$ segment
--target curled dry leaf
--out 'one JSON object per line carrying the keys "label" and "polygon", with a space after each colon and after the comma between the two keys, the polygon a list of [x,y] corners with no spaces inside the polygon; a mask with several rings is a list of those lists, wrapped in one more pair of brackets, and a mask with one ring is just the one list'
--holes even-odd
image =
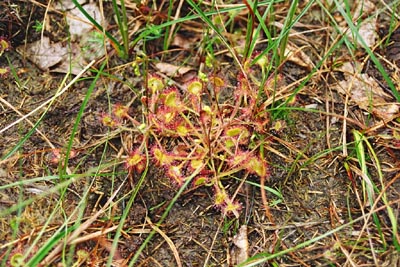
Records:
{"label": "curled dry leaf", "polygon": [[356,25],[356,26],[358,30],[358,35],[352,33],[348,27],[349,26],[339,26],[339,28],[341,32],[346,34],[349,39],[355,41],[360,45],[362,45],[363,44],[362,39],[368,47],[372,48],[376,43],[376,41],[378,36],[376,30],[376,24],[377,20],[374,16],[370,18],[363,20],[361,20],[360,25]]}
{"label": "curled dry leaf", "polygon": [[376,8],[375,4],[371,1],[367,0],[362,0],[364,1],[356,1],[356,7],[354,13],[355,16],[358,17],[363,17],[363,18],[367,17],[373,12],[377,9]]}
{"label": "curled dry leaf", "polygon": [[[363,44],[362,39],[369,48],[373,47],[376,43],[378,35],[376,31],[377,21],[377,16],[371,16],[372,12],[376,10],[375,4],[370,1],[366,0],[367,1],[354,1],[355,8],[351,15],[353,19],[353,23],[358,30],[358,35],[355,34],[350,30],[348,25],[344,26],[340,26],[339,28],[341,32],[346,34],[349,39],[354,41],[361,45]],[[357,19],[360,22],[357,25]]]}
{"label": "curled dry leaf", "polygon": [[179,47],[185,49],[189,50],[189,49],[193,48],[193,46],[197,44],[200,39],[201,36],[189,37],[185,36],[181,34],[176,34],[172,40],[172,41],[171,45]]}
{"label": "curled dry leaf", "polygon": [[298,65],[306,68],[310,70],[314,67],[314,63],[312,61],[302,50],[304,47],[299,48],[293,44],[288,43],[285,49],[285,55],[287,58],[287,60],[292,62]]}
{"label": "curled dry leaf", "polygon": [[68,73],[69,71],[73,74],[76,75],[82,71],[87,64],[87,61],[85,61],[83,54],[79,45],[75,43],[71,43],[69,52],[72,56],[69,56],[61,62],[56,66],[50,70],[51,72],[64,73]]}
{"label": "curled dry leaf", "polygon": [[[372,47],[375,45],[377,39],[376,24],[377,20],[376,17],[372,17],[374,18],[369,18],[361,22],[361,25],[359,29],[359,33],[360,37],[364,40],[367,46],[371,48]],[[359,39],[358,42],[360,43]]]}
{"label": "curled dry leaf", "polygon": [[[83,14],[79,9],[75,8],[67,12],[67,22],[69,25],[69,31],[74,40],[75,39],[91,31],[95,27]],[[88,14],[93,18],[101,25],[104,27],[106,26],[99,8],[96,3],[92,3],[82,6]]]}
{"label": "curled dry leaf", "polygon": [[26,48],[24,45],[17,47],[17,52],[32,62],[40,69],[44,71],[49,71],[53,72],[66,73],[70,72],[76,75],[82,70],[85,65],[85,60],[83,59],[80,47],[75,43],[71,43],[70,47],[65,46],[60,42],[56,43],[52,43],[48,37],[44,36],[43,39],[26,45]]}
{"label": "curled dry leaf", "polygon": [[[69,31],[73,40],[69,45],[61,42],[53,43],[49,37],[45,36],[40,40],[26,45],[17,47],[18,52],[32,62],[39,68],[44,71],[64,73],[71,73],[76,75],[82,71],[89,61],[97,59],[103,56],[105,52],[104,42],[102,33],[97,32],[94,27],[78,9],[67,10],[67,21],[69,25]],[[83,6],[86,11],[100,24],[106,27],[106,22],[104,21],[99,9],[95,3],[91,3]],[[55,7],[67,9],[70,7],[67,2],[63,1],[60,6]],[[79,39],[79,43],[74,41]]]}
{"label": "curled dry leaf", "polygon": [[61,43],[52,43],[48,37],[44,36],[42,39],[32,43],[26,45],[26,50],[24,45],[17,47],[17,52],[31,61],[41,69],[46,71],[48,70],[62,61],[67,58],[68,52],[68,48],[63,46]]}
{"label": "curled dry leaf", "polygon": [[372,113],[379,118],[387,121],[393,119],[399,111],[399,107],[398,103],[391,103],[390,100],[392,97],[384,91],[372,77],[367,74],[360,74],[356,72],[352,73],[352,68],[350,63],[348,63],[343,66],[342,70],[346,70],[345,75],[345,79],[336,86],[337,91],[343,94],[349,94],[351,100],[357,104],[360,108]]}
{"label": "curled dry leaf", "polygon": [[238,234],[233,237],[232,241],[234,245],[234,246],[231,251],[231,265],[235,266],[236,265],[242,263],[248,259],[249,257],[249,246],[248,242],[247,225],[242,225],[240,228]]}
{"label": "curled dry leaf", "polygon": [[170,77],[174,77],[183,75],[192,70],[194,69],[190,67],[177,66],[172,64],[160,62],[158,63],[156,63],[155,66],[159,71],[166,75]]}

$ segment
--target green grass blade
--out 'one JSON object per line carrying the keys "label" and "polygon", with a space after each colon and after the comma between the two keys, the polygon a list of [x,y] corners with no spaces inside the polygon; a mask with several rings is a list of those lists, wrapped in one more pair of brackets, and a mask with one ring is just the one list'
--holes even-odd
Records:
{"label": "green grass blade", "polygon": [[83,113],[95,87],[96,87],[97,80],[100,78],[102,71],[107,64],[107,60],[105,60],[102,64],[99,71],[97,73],[88,89],[88,90],[83,101],[72,129],[71,135],[68,143],[66,149],[64,164],[64,168],[62,168],[62,172],[60,175],[61,179],[63,179],[63,175],[65,175],[67,166],[68,166],[69,156],[72,149],[73,144],[76,132],[78,131],[78,128],[83,115]]}
{"label": "green grass blade", "polygon": [[298,1],[297,0],[293,1],[292,0],[290,7],[289,6],[289,11],[284,23],[282,31],[285,33],[281,35],[279,43],[280,53],[279,55],[280,61],[281,62],[283,62],[285,55],[286,48],[289,36],[290,30],[294,24],[293,22],[295,13],[298,5]]}
{"label": "green grass blade", "polygon": [[[226,39],[222,34],[220,31],[208,17],[200,8],[200,7],[193,2],[193,0],[188,0],[187,2],[191,5],[193,9],[197,12],[202,20],[216,33],[222,42],[226,47],[231,54],[234,59],[238,65],[239,66],[241,66],[240,60],[238,58],[236,53],[232,47],[231,47]],[[242,68],[242,72],[244,73],[244,71]]]}
{"label": "green grass blade", "polygon": [[133,191],[121,217],[119,223],[118,227],[115,234],[110,253],[109,258],[107,262],[107,267],[112,266],[112,262],[113,258],[118,246],[118,242],[121,235],[121,233],[123,229],[125,221],[131,211],[131,208],[141,187],[147,176],[149,164],[149,157],[147,147],[145,147],[146,151],[146,166],[142,174]]}
{"label": "green grass blade", "polygon": [[128,58],[129,50],[128,29],[128,25],[126,13],[125,0],[120,0],[121,9],[122,17],[119,11],[118,5],[116,0],[112,0],[113,5],[113,9],[117,19],[117,23],[122,37],[123,45],[124,49],[122,54],[121,52],[121,56],[124,60]]}
{"label": "green grass blade", "polygon": [[[367,164],[364,147],[364,142],[367,141],[363,135],[357,130],[353,130],[353,134],[355,141],[355,148],[357,156],[358,161],[361,169],[362,174],[362,178],[363,190],[364,200],[368,201],[369,205],[372,207],[375,201],[375,191],[380,192],[376,186],[373,182],[368,173]],[[380,221],[378,216],[375,212],[373,215],[373,219],[377,229],[382,241],[384,247],[386,247],[386,242],[382,230]]]}
{"label": "green grass blade", "polygon": [[[46,256],[52,249],[55,245],[56,245],[69,234],[75,230],[75,226],[70,227],[60,228],[49,240],[48,239],[44,246],[42,246],[36,254],[27,262],[26,266],[38,266],[39,264]],[[62,230],[65,229],[65,231]]]}
{"label": "green grass blade", "polygon": [[273,254],[267,253],[260,253],[248,259],[242,263],[237,265],[237,267],[244,267],[259,266],[261,264],[276,258],[282,256],[300,249],[310,245],[318,241],[328,237],[348,227],[350,227],[355,223],[364,219],[364,217],[362,216],[348,223],[342,225],[336,228],[326,232],[323,234],[315,237],[297,245],[281,251],[277,252]]}
{"label": "green grass blade", "polygon": [[[366,145],[371,155],[374,160],[378,174],[378,177],[381,185],[380,192],[379,192],[378,188],[377,190],[382,196],[382,200],[385,204],[388,216],[391,223],[392,229],[392,233],[393,243],[396,248],[396,250],[400,251],[400,247],[398,239],[398,224],[397,219],[392,207],[391,207],[387,198],[386,191],[386,187],[383,180],[383,175],[381,167],[380,162],[371,144],[365,136],[359,133],[360,137],[359,137]],[[385,238],[384,237],[382,232],[381,238]]]}
{"label": "green grass blade", "polygon": [[122,46],[109,32],[105,31],[101,25],[93,18],[90,15],[78,2],[77,0],[72,0],[72,1],[74,4],[89,21],[100,31],[104,33],[111,42],[116,49],[118,53],[118,54],[121,58],[125,58],[127,55],[124,54],[124,50]]}
{"label": "green grass blade", "polygon": [[389,76],[380,62],[371,49],[369,48],[364,39],[360,34],[357,28],[354,24],[351,18],[348,14],[343,8],[341,4],[336,0],[334,0],[338,10],[340,13],[344,18],[352,33],[356,36],[355,40],[361,41],[360,42],[362,46],[368,54],[378,70],[382,75],[384,79],[390,88],[392,93],[398,102],[400,102],[400,94],[396,88],[392,80]]}

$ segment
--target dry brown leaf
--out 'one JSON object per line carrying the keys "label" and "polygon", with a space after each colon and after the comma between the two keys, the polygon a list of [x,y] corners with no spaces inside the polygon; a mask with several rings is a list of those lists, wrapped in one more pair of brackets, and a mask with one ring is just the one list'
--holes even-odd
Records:
{"label": "dry brown leaf", "polygon": [[172,64],[161,62],[157,63],[156,62],[155,66],[158,70],[159,71],[166,75],[170,77],[174,77],[183,75],[192,70],[194,69],[190,67],[177,66]]}
{"label": "dry brown leaf", "polygon": [[302,50],[304,47],[299,48],[296,46],[292,44],[288,43],[285,49],[285,57],[286,55],[288,61],[290,61],[298,65],[306,68],[310,70],[314,67],[314,65],[312,61]]}
{"label": "dry brown leaf", "polygon": [[45,36],[43,39],[26,45],[26,48],[24,45],[17,47],[17,52],[31,61],[35,64],[42,70],[48,71],[52,67],[56,65],[62,61],[67,57],[68,53],[68,48],[63,46],[61,43],[51,43],[49,38]]}
{"label": "dry brown leaf", "polygon": [[388,102],[393,98],[383,90],[374,79],[367,74],[362,74],[354,73],[353,75],[345,74],[345,80],[341,81],[336,88],[340,93],[345,94],[349,94],[352,101],[356,103],[360,108],[369,112],[384,120],[390,120],[394,118],[399,111],[399,103],[392,103]]}
{"label": "dry brown leaf", "polygon": [[[72,42],[68,45],[60,42],[56,43],[52,43],[49,38],[45,36],[42,40],[23,46],[17,48],[18,52],[38,66],[41,70],[62,73],[70,73],[77,75],[87,64],[87,62],[98,59],[104,55],[106,51],[102,37],[93,28],[93,26],[77,8],[75,8],[66,12],[67,16],[67,21],[69,25],[69,31],[72,37]],[[106,25],[103,19],[99,9],[95,3],[91,3],[83,6],[84,8],[99,24]],[[63,1],[57,8],[71,8],[67,1]],[[79,40],[79,44],[73,40]]]}
{"label": "dry brown leaf", "polygon": [[233,242],[235,246],[233,248],[231,252],[231,263],[232,265],[236,265],[241,263],[247,260],[249,256],[249,246],[248,242],[247,225],[242,225],[240,228],[238,234],[233,237],[232,242]]}
{"label": "dry brown leaf", "polygon": [[43,37],[42,41],[37,41],[33,43],[27,44],[26,47],[24,46],[17,47],[17,51],[22,55],[35,64],[40,69],[44,71],[56,72],[61,73],[70,73],[77,75],[84,67],[87,63],[82,54],[81,49],[78,44],[74,43],[70,43],[69,47],[65,46],[61,43],[51,43],[49,37]]}
{"label": "dry brown leaf", "polygon": [[70,72],[71,73],[75,75],[76,75],[83,70],[84,66],[86,66],[88,61],[85,60],[81,51],[81,49],[78,44],[72,42],[70,46],[71,50],[71,56],[64,60],[58,65],[54,68],[51,68],[50,72],[66,73]]}
{"label": "dry brown leaf", "polygon": [[[365,20],[362,20],[361,25],[359,29],[359,34],[361,37],[365,42],[367,46],[371,48],[372,47],[375,45],[377,39],[376,24],[377,20],[376,17],[372,17]],[[357,41],[360,43],[360,40]]]}
{"label": "dry brown leaf", "polygon": [[[94,27],[92,23],[83,15],[79,9],[75,8],[67,12],[67,22],[69,26],[69,31],[74,40],[79,37],[84,35],[91,31]],[[88,14],[93,18],[101,25],[105,27],[106,25],[102,15],[96,3],[92,3],[82,6]]]}
{"label": "dry brown leaf", "polygon": [[[375,45],[378,36],[376,30],[377,20],[377,16],[370,16],[370,14],[376,10],[375,4],[370,1],[366,0],[367,1],[357,1],[354,3],[355,7],[354,11],[352,13],[352,17],[356,19],[353,20],[354,25],[358,28],[358,32],[359,36],[357,36],[350,31],[347,26],[339,27],[342,32],[346,32],[347,37],[351,40],[355,38],[358,44],[362,45],[360,38],[361,37],[364,41],[367,46],[371,48]],[[358,20],[360,23],[359,25],[354,21]]]}
{"label": "dry brown leaf", "polygon": [[181,34],[176,34],[172,40],[171,45],[179,47],[188,50],[193,47],[193,45],[197,44],[197,43],[200,38],[198,37],[187,37]]}
{"label": "dry brown leaf", "polygon": [[354,13],[355,16],[360,17],[365,17],[370,15],[370,14],[376,10],[376,7],[374,3],[368,0],[366,0],[360,1],[360,0],[356,2],[356,7]]}

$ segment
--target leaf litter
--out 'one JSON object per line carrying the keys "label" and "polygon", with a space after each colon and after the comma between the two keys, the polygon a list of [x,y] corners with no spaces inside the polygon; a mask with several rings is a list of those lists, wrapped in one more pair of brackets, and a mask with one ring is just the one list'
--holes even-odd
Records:
{"label": "leaf litter", "polygon": [[[55,7],[65,12],[68,27],[72,42],[68,44],[62,41],[56,42],[52,42],[48,36],[44,36],[40,40],[17,47],[17,51],[25,58],[26,58],[36,65],[40,70],[61,73],[71,73],[75,75],[79,74],[90,61],[98,59],[105,55],[106,49],[104,46],[105,42],[103,34],[98,32],[87,18],[80,12],[78,8],[73,8],[67,3],[64,2],[60,3],[56,3]],[[105,21],[96,3],[90,3],[82,6],[101,26],[106,27]]]}
{"label": "leaf litter", "polygon": [[365,73],[359,73],[352,63],[346,61],[340,69],[345,76],[344,80],[340,81],[335,88],[336,90],[344,95],[349,95],[352,101],[362,109],[373,114],[387,122],[392,120],[397,117],[399,110],[399,103],[395,103],[393,97],[382,89],[374,78]]}

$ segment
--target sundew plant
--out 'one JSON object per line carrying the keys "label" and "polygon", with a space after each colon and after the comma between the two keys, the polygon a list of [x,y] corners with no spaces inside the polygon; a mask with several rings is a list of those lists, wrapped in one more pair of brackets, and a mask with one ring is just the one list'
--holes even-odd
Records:
{"label": "sundew plant", "polygon": [[[257,82],[250,79],[242,73],[237,75],[237,83],[233,86],[229,86],[222,76],[211,75],[192,79],[181,88],[174,85],[169,85],[157,74],[148,74],[145,92],[141,100],[144,110],[144,121],[138,121],[129,114],[129,108],[121,105],[115,105],[112,115],[103,115],[102,120],[104,125],[112,127],[131,128],[142,136],[140,143],[134,144],[131,152],[126,157],[125,163],[129,171],[140,173],[144,170],[147,154],[157,166],[165,169],[165,173],[177,187],[183,186],[192,173],[198,172],[191,182],[193,187],[208,186],[213,188],[215,206],[220,209],[225,216],[233,214],[238,217],[242,205],[226,192],[224,181],[236,174],[252,174],[257,176],[263,181],[269,177],[268,164],[264,157],[264,137],[268,129],[269,119],[263,102],[264,92],[256,86]],[[258,66],[246,67],[246,73],[251,74]]]}

